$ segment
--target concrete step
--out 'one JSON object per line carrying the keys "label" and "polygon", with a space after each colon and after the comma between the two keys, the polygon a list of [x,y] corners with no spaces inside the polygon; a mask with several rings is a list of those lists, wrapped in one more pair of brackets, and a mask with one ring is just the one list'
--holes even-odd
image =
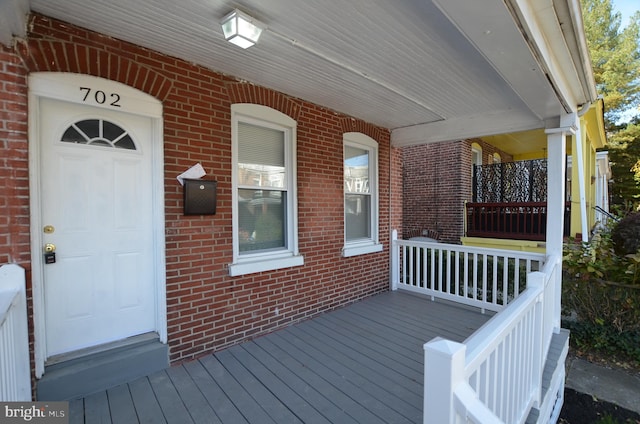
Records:
{"label": "concrete step", "polygon": [[37,401],[55,401],[75,399],[125,383],[169,367],[168,346],[160,342],[156,333],[149,333],[120,341],[52,358],[46,363],[44,376],[37,382],[36,391]]}

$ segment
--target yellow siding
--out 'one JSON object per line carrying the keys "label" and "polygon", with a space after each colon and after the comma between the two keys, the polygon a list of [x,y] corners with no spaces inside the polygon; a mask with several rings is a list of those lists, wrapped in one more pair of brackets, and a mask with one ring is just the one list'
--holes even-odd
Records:
{"label": "yellow siding", "polygon": [[523,240],[512,240],[488,238],[472,237],[462,237],[461,241],[464,246],[472,246],[482,248],[488,248],[518,251],[523,251],[537,253],[546,253],[546,243],[542,242]]}

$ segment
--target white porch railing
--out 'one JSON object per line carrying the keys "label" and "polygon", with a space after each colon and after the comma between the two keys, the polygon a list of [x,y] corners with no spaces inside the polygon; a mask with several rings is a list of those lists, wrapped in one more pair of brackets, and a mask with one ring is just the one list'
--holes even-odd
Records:
{"label": "white porch railing", "polygon": [[[539,407],[542,401],[542,375],[552,335],[556,329],[555,320],[556,284],[561,262],[558,256],[549,259],[541,271],[528,274],[526,290],[522,294],[463,343],[456,343],[441,339],[435,339],[425,344],[424,422],[445,423],[471,422],[476,423],[524,423],[533,407]],[[447,392],[442,389],[441,381],[446,382]]]}
{"label": "white porch railing", "polygon": [[526,275],[543,267],[545,256],[542,254],[465,246],[439,243],[408,240],[398,240],[394,229],[393,236],[391,290],[402,289],[430,296],[434,298],[441,298],[492,311],[499,311],[519,296],[526,286]]}
{"label": "white porch railing", "polygon": [[0,401],[32,401],[31,390],[30,363],[28,341],[28,333],[25,286],[25,270],[19,266],[14,264],[0,266]]}
{"label": "white porch railing", "polygon": [[[498,312],[485,325],[462,343],[437,338],[425,344],[424,373],[424,423],[524,423],[533,407],[540,408],[542,401],[542,376],[553,333],[559,331],[560,304],[561,258],[528,253],[474,248],[455,245],[399,240],[393,231],[391,288],[426,294],[434,298],[441,298]],[[547,393],[556,393],[552,387]]]}

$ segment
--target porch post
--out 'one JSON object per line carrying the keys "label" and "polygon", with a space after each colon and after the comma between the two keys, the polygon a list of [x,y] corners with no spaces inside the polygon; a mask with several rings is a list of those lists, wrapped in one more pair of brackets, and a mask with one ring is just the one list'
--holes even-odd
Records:
{"label": "porch post", "polygon": [[393,229],[391,233],[390,252],[390,291],[394,291],[397,290],[398,283],[399,279],[399,270],[400,266],[399,261],[400,256],[399,253],[399,247],[397,243],[398,237],[397,229]]}
{"label": "porch post", "polygon": [[[575,135],[578,121],[575,113],[562,115],[560,128],[546,129],[548,154],[547,169],[548,174],[547,183],[547,218],[546,241],[546,253],[547,257],[556,255],[561,258],[563,251],[566,171],[566,135]],[[560,328],[562,272],[556,272],[552,283],[555,287],[554,312],[554,332],[558,332]]]}
{"label": "porch post", "polygon": [[[562,255],[564,228],[565,192],[566,170],[566,139],[567,135],[574,135],[577,128],[573,125],[575,118],[572,123],[572,125],[546,130],[547,138],[547,149],[548,153],[547,166],[548,177],[547,180],[547,218],[546,241],[546,251],[547,255],[554,254]],[[574,113],[568,116],[576,117]]]}
{"label": "porch post", "polygon": [[424,388],[423,411],[423,424],[443,424],[455,422],[454,397],[454,391],[464,379],[466,345],[438,337],[424,344]]}
{"label": "porch post", "polygon": [[589,240],[589,233],[587,216],[585,178],[585,150],[588,145],[586,141],[586,130],[583,131],[582,124],[579,120],[576,123],[577,130],[574,139],[573,147],[575,146],[573,154],[575,164],[577,168],[579,201],[580,209],[580,222],[581,226],[582,240],[586,242]]}

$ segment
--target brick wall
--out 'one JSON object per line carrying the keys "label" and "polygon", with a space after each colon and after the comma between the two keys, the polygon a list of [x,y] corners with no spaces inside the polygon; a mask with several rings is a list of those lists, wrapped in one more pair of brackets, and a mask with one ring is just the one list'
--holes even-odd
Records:
{"label": "brick wall", "polygon": [[[7,263],[16,263],[25,267],[27,280],[26,291],[28,314],[32,316],[33,309],[31,281],[30,252],[29,190],[28,169],[27,79],[20,59],[12,50],[0,44],[0,241],[0,265]],[[29,321],[29,344],[31,353],[34,347],[33,323]],[[33,355],[30,362],[33,364]]]}
{"label": "brick wall", "polygon": [[0,157],[0,208],[3,212],[0,218],[0,264],[7,263],[18,263],[29,261],[29,200],[28,177],[27,124],[27,82],[19,58],[8,49],[0,46],[0,148],[3,153]]}
{"label": "brick wall", "polygon": [[483,163],[491,163],[494,153],[499,153],[503,162],[512,161],[512,156],[479,139],[435,143],[402,147],[403,181],[403,231],[406,233],[412,230],[429,229],[437,230],[440,234],[441,240],[450,243],[459,243],[464,231],[464,203],[472,200],[472,163],[471,144],[476,143],[482,147]]}
{"label": "brick wall", "polygon": [[[401,197],[392,193],[391,183],[400,183],[400,151],[391,152],[389,131],[304,101],[234,79],[177,59],[39,15],[31,17],[29,37],[13,49],[0,50],[2,81],[0,93],[0,169],[3,212],[0,216],[0,262],[17,262],[30,270],[26,81],[29,72],[52,71],[83,73],[118,81],[147,92],[164,102],[165,201],[168,322],[170,357],[173,362],[193,358],[210,351],[223,348],[243,340],[387,289],[389,280],[389,225],[402,225],[400,205],[391,206],[390,201]],[[235,102],[258,103],[275,108],[297,120],[298,147],[299,247],[305,258],[305,266],[230,278],[226,266],[232,261],[231,150],[230,105]],[[342,259],[343,229],[342,133],[359,130],[379,142],[380,238],[386,249],[380,253]],[[218,181],[217,215],[212,216],[182,216],[182,190],[174,177],[199,161],[211,178]]]}

